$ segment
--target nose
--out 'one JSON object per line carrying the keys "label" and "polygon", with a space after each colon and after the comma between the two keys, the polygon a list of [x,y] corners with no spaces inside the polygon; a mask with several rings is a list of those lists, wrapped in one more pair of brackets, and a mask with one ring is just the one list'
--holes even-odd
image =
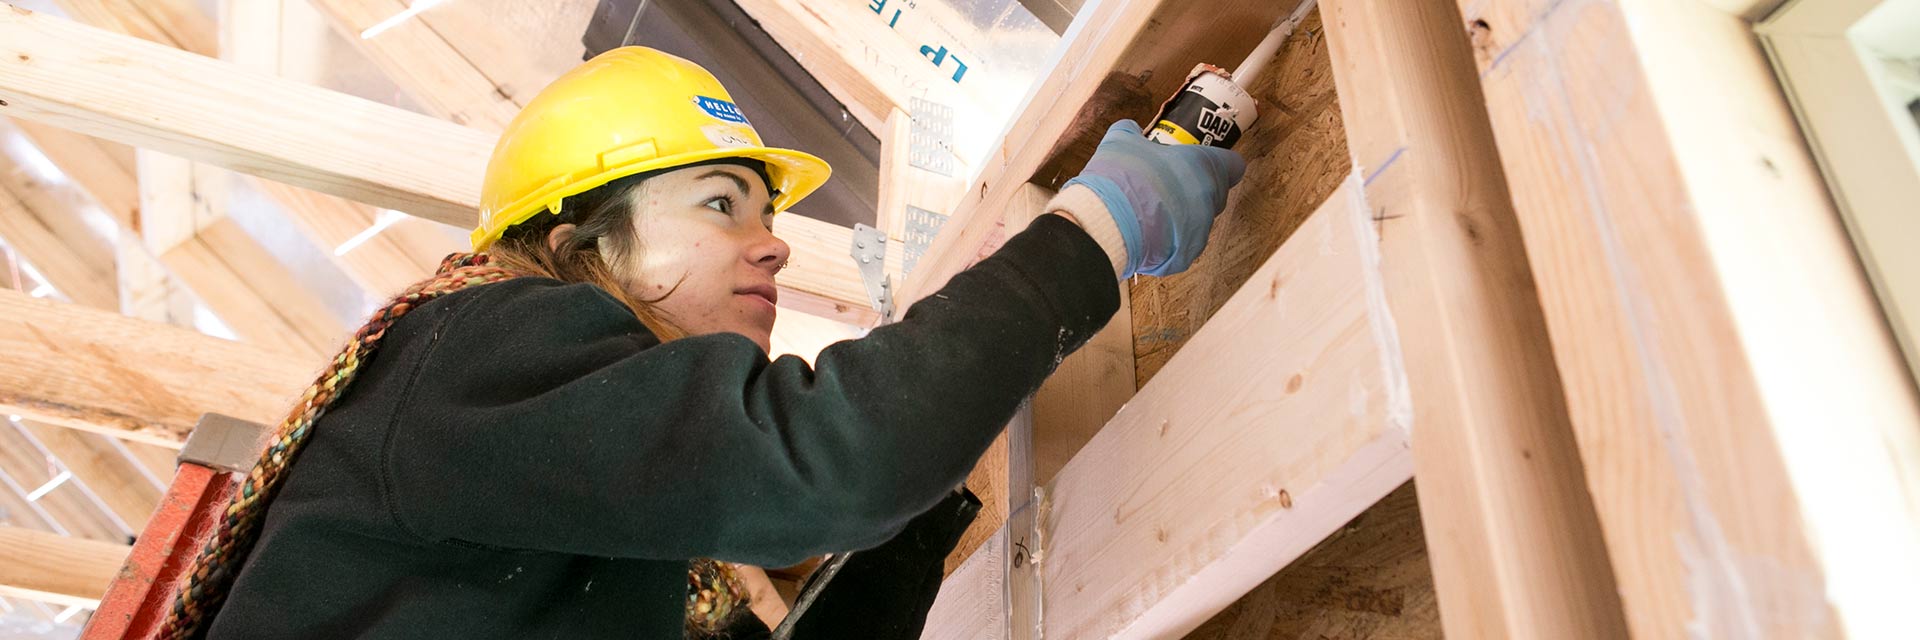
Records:
{"label": "nose", "polygon": [[775,274],[786,265],[791,253],[790,245],[774,235],[770,229],[757,225],[753,225],[757,230],[747,249],[746,257],[755,266],[766,270],[770,273]]}

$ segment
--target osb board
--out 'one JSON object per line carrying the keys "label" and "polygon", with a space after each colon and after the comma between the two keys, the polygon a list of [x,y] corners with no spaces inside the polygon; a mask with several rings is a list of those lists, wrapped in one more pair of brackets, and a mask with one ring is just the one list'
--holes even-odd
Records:
{"label": "osb board", "polygon": [[1186,637],[1190,640],[1347,639],[1392,640],[1442,638],[1437,602],[1422,533],[1414,483],[1410,480],[1293,563]]}
{"label": "osb board", "polygon": [[[1282,48],[1278,58],[1251,82],[1250,91],[1259,101],[1259,119],[1235,147],[1249,162],[1248,174],[1230,196],[1228,209],[1216,220],[1206,251],[1187,273],[1165,278],[1139,278],[1133,283],[1131,307],[1134,325],[1137,385],[1143,386],[1283,242],[1352,170],[1320,17],[1315,10]],[[1236,61],[1219,60],[1215,64],[1231,64]]]}

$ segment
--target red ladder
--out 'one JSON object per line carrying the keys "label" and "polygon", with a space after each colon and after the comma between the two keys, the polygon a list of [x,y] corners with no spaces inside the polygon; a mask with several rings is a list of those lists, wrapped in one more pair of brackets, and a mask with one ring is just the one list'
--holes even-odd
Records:
{"label": "red ladder", "polygon": [[125,565],[115,577],[82,633],[81,640],[145,640],[154,637],[170,608],[176,588],[190,563],[212,533],[240,481],[258,459],[269,431],[266,426],[218,414],[205,414],[191,432],[180,453],[175,477],[144,530],[137,538]]}

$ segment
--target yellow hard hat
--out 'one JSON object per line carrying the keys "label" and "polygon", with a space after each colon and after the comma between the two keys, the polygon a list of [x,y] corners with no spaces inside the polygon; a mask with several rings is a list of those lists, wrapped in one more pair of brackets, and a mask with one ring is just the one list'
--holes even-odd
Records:
{"label": "yellow hard hat", "polygon": [[722,158],[744,158],[764,161],[771,188],[778,192],[772,203],[775,211],[784,211],[822,185],[832,172],[827,162],[805,152],[765,147],[754,128],[712,73],[689,61],[651,48],[628,46],[605,52],[559,78],[540,92],[510,123],[496,145],[485,173],[478,226],[471,236],[474,251],[485,251],[512,226],[529,220],[543,210],[560,213],[564,200],[623,177]]}

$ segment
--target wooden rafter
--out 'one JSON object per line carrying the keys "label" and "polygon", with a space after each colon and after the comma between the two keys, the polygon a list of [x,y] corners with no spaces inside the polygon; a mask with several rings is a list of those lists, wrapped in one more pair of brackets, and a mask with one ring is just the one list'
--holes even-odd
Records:
{"label": "wooden rafter", "polygon": [[19,426],[40,446],[62,463],[127,531],[142,532],[161,496],[160,487],[150,481],[136,469],[130,459],[106,443],[100,435],[24,420]]}
{"label": "wooden rafter", "polygon": [[262,423],[277,423],[313,374],[314,364],[289,360],[283,354],[171,327],[9,292],[0,292],[0,352],[9,356],[0,360],[0,410],[33,419],[176,448],[203,413],[216,412]]}
{"label": "wooden rafter", "polygon": [[377,37],[363,39],[362,32],[405,10],[407,6],[398,0],[310,0],[311,6],[318,10],[336,30],[414,99],[432,113],[453,122],[489,131],[501,131],[524,104],[510,96],[421,16],[395,25]]}
{"label": "wooden rafter", "polygon": [[79,539],[17,527],[0,527],[0,595],[23,598],[64,606],[95,607],[130,551],[127,545]]}

